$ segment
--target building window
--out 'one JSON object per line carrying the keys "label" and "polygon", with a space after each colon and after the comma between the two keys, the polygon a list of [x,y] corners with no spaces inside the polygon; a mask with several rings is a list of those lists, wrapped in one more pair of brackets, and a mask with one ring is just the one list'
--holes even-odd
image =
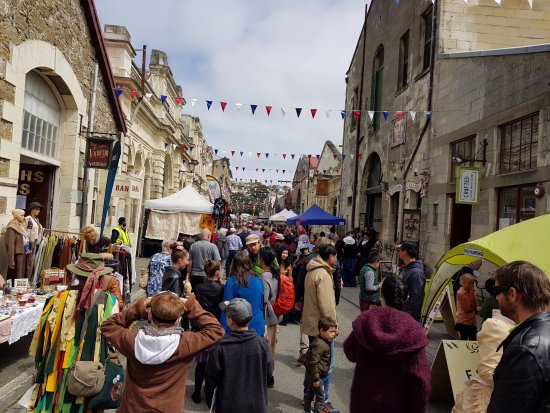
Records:
{"label": "building window", "polygon": [[525,186],[503,188],[499,190],[499,199],[498,230],[506,227],[526,220],[535,217],[536,208],[536,198],[534,195],[535,185],[529,185]]}
{"label": "building window", "polygon": [[380,129],[380,120],[382,104],[383,92],[383,79],[384,57],[384,49],[382,45],[380,45],[377,50],[373,63],[373,69],[372,76],[373,76],[371,93],[372,97],[371,101],[374,106],[372,108],[375,112],[373,120],[373,127],[375,131]]}
{"label": "building window", "polygon": [[433,8],[431,7],[422,15],[423,39],[423,70],[427,69],[431,66],[432,42],[432,18]]}
{"label": "building window", "polygon": [[432,224],[432,227],[437,227],[438,225],[438,204],[433,204]]}
{"label": "building window", "polygon": [[501,126],[500,127],[500,173],[503,174],[533,169],[536,167],[537,159],[538,137],[539,122],[538,121],[538,112],[526,117]]}
{"label": "building window", "polygon": [[398,83],[397,90],[399,91],[405,88],[408,84],[408,78],[409,56],[409,30],[400,38],[399,64]]}
{"label": "building window", "polygon": [[451,143],[451,168],[450,181],[455,183],[456,177],[456,166],[474,166],[475,152],[475,135],[458,141]]}
{"label": "building window", "polygon": [[[360,110],[359,99],[359,89],[357,86],[354,90],[351,105],[351,109],[353,109],[349,112],[352,112],[356,110]],[[350,131],[354,131],[357,126],[357,121],[355,116],[351,116],[351,118]]]}

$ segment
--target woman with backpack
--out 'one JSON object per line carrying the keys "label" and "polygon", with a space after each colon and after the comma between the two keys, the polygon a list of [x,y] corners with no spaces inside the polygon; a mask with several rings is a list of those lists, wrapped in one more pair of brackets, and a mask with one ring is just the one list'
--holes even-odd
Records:
{"label": "woman with backpack", "polygon": [[[279,285],[280,277],[279,270],[275,265],[276,254],[272,247],[266,247],[259,250],[259,263],[263,271],[262,278],[264,293],[264,316],[267,333],[267,338],[272,356],[274,357],[277,339],[277,330],[279,322],[279,317],[274,310],[273,305],[277,298],[279,291]],[[268,387],[273,387],[274,383],[273,376],[268,379]]]}

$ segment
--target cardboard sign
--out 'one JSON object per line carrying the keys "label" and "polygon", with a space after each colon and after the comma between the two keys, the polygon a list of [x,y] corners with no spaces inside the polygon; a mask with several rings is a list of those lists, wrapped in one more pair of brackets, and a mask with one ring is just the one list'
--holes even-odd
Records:
{"label": "cardboard sign", "polygon": [[479,363],[479,346],[477,341],[447,340],[442,340],[432,367],[432,392],[429,400],[440,401],[456,401],[456,395],[464,389],[466,381],[470,380],[476,374]]}

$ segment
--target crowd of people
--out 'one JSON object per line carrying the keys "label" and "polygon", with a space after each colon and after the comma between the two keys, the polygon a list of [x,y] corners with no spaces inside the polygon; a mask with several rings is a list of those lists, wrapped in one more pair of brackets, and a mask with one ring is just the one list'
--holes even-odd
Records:
{"label": "crowd of people", "polygon": [[[431,373],[426,354],[427,336],[420,323],[424,289],[428,275],[415,243],[404,242],[396,248],[402,266],[400,275],[381,275],[382,245],[377,233],[372,229],[363,233],[351,232],[342,238],[333,231],[308,234],[305,228],[261,227],[254,225],[220,230],[215,234],[204,228],[196,238],[187,237],[177,242],[165,239],[160,252],[150,257],[145,298],[124,310],[112,304],[110,313],[101,318],[105,300],[96,299],[102,294],[122,308],[119,295],[98,254],[83,254],[74,270],[75,277],[65,298],[59,296],[46,307],[43,317],[47,326],[53,307],[60,314],[83,310],[72,326],[76,331],[68,350],[59,352],[58,336],[45,336],[50,347],[35,349],[37,361],[45,368],[34,400],[38,407],[58,402],[76,403],[80,400],[60,388],[51,392],[50,380],[63,385],[71,375],[70,360],[91,360],[112,346],[127,359],[125,384],[118,412],[161,411],[181,411],[185,398],[185,384],[191,364],[195,363],[192,402],[205,403],[218,412],[268,412],[269,388],[275,386],[274,373],[279,327],[291,323],[300,324],[300,336],[296,338],[297,362],[305,366],[302,399],[304,412],[364,412],[424,412],[431,390]],[[549,412],[550,281],[544,272],[528,262],[516,261],[499,268],[486,286],[491,295],[485,311],[489,313],[478,334],[475,277],[481,263],[473,262],[455,274],[457,314],[456,329],[464,340],[479,339],[480,369],[457,397],[453,412]],[[360,312],[343,344],[344,355],[355,365],[349,406],[333,406],[330,387],[335,361],[334,341],[340,331],[337,308],[342,288],[358,286]],[[92,326],[83,321],[91,309],[96,309]],[[65,369],[57,371],[51,360],[60,360]],[[107,344],[99,340],[98,325]],[[37,340],[48,331],[40,328]],[[86,398],[79,402],[88,408]]]}

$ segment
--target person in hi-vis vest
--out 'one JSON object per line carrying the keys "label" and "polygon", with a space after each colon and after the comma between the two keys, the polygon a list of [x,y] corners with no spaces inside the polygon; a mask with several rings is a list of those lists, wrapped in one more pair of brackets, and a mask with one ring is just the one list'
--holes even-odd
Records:
{"label": "person in hi-vis vest", "polygon": [[111,238],[112,243],[118,243],[124,245],[130,246],[130,240],[127,229],[126,222],[126,218],[121,216],[118,220],[119,225],[113,228]]}

